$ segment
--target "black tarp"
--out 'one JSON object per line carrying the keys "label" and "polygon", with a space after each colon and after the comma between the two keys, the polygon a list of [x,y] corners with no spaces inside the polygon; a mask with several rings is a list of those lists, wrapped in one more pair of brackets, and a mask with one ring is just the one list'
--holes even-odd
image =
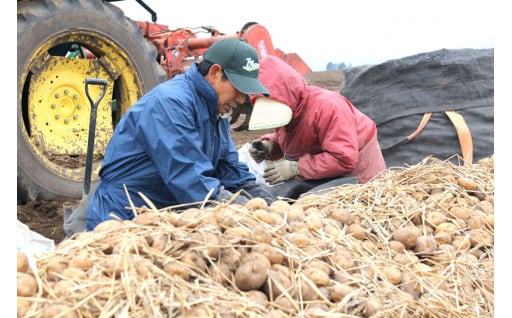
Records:
{"label": "black tarp", "polygon": [[[431,156],[444,160],[449,159],[459,162],[456,155],[463,156],[456,129],[444,111],[453,110],[462,116],[468,127],[472,138],[473,152],[473,162],[494,154],[494,49],[443,49],[388,61],[381,64],[348,68],[344,70],[345,76],[340,93],[345,96],[360,110],[374,120],[377,125],[379,140],[388,168],[418,163],[426,157]],[[410,140],[406,138],[417,129],[425,113],[433,113],[427,124],[415,138]]]}

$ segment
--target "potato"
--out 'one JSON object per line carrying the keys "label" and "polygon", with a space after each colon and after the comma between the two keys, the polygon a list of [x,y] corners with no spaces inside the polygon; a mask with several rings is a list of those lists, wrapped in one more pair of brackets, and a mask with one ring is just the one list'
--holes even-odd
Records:
{"label": "potato", "polygon": [[60,318],[78,318],[78,315],[73,311],[71,306],[63,304],[52,304],[47,307],[44,311],[43,318],[53,318],[57,316]]}
{"label": "potato", "polygon": [[467,220],[472,213],[471,212],[469,209],[461,206],[454,206],[450,208],[448,212],[451,216],[457,219]]}
{"label": "potato", "polygon": [[76,285],[70,280],[60,280],[54,284],[52,289],[56,296],[60,298],[64,298],[69,296],[72,295],[71,288],[72,288]]}
{"label": "potato", "polygon": [[197,208],[189,208],[180,213],[175,213],[172,221],[171,222],[174,226],[179,227],[194,228],[201,224],[203,220],[205,220],[204,214],[204,210]]}
{"label": "potato", "polygon": [[209,258],[215,259],[219,256],[221,247],[221,237],[215,233],[204,231],[199,231],[193,233],[190,238],[191,244],[190,242],[190,247],[199,250],[204,251]]}
{"label": "potato", "polygon": [[268,204],[263,198],[257,197],[249,200],[245,205],[246,208],[252,211],[254,211],[260,209],[266,209],[268,208]]}
{"label": "potato", "polygon": [[301,221],[293,221],[289,223],[289,231],[287,232],[296,233],[303,233],[307,234],[311,232],[310,231],[306,223],[305,223]]}
{"label": "potato", "polygon": [[[308,277],[302,277],[298,283],[294,284],[292,288],[291,295],[295,300],[306,302],[316,300],[320,298],[320,291],[317,292],[318,288],[315,288],[311,285],[317,285],[308,281]],[[301,276],[307,276],[306,274]]]}
{"label": "potato", "polygon": [[297,204],[294,204],[288,208],[287,214],[287,218],[289,222],[294,221],[303,221],[305,217],[305,215],[304,210],[302,206]]}
{"label": "potato", "polygon": [[392,235],[393,240],[399,241],[400,242],[404,244],[406,248],[411,248],[415,246],[417,240],[420,236],[422,234],[420,229],[417,227],[413,225],[409,225],[402,228],[397,229]]}
{"label": "potato", "polygon": [[245,263],[251,261],[258,261],[264,266],[266,270],[270,269],[271,265],[271,263],[267,257],[262,253],[254,251],[252,251],[244,257],[242,261],[242,263]]}
{"label": "potato", "polygon": [[364,240],[366,236],[366,234],[365,230],[361,225],[360,223],[353,223],[347,227],[347,234],[351,235],[356,239],[360,240]]}
{"label": "potato", "polygon": [[85,252],[80,252],[80,253],[72,257],[69,263],[69,267],[73,267],[81,269],[85,271],[86,271],[92,267],[93,263],[90,255]]}
{"label": "potato", "polygon": [[438,225],[447,221],[447,216],[443,213],[436,211],[430,211],[432,212],[427,212],[425,216],[426,223],[434,227],[437,227]]}
{"label": "potato", "polygon": [[[270,244],[271,243],[273,238],[271,233],[268,231],[263,227],[259,225],[254,225],[253,230],[254,241],[258,243],[266,243]],[[273,215],[277,216],[276,214]]]}
{"label": "potato", "polygon": [[[485,226],[485,217],[481,215],[475,214],[467,219],[466,222],[468,226],[472,229],[479,229]],[[493,214],[488,214],[491,215]]]}
{"label": "potato", "polygon": [[268,270],[268,277],[267,281],[263,285],[262,290],[267,296],[270,301],[274,301],[280,295],[284,292],[290,292],[292,288],[292,283],[289,276],[285,275],[283,272],[272,269]]}
{"label": "potato", "polygon": [[388,245],[391,251],[395,253],[403,253],[405,249],[405,245],[401,242],[394,240],[392,240],[388,242]]}
{"label": "potato", "polygon": [[94,228],[93,232],[97,233],[102,232],[107,232],[125,228],[126,226],[123,222],[118,220],[110,219],[111,220],[106,220],[100,223]]}
{"label": "potato", "polygon": [[267,224],[272,225],[276,225],[276,219],[274,216],[275,214],[268,211],[264,209],[258,209],[254,211],[253,214],[257,219]]}
{"label": "potato", "polygon": [[441,223],[436,229],[434,233],[434,236],[438,243],[443,244],[449,244],[453,241],[453,237],[457,232],[458,230],[456,225],[450,222],[444,222],[446,223]]}
{"label": "potato", "polygon": [[254,240],[253,235],[251,230],[246,227],[240,226],[234,226],[236,227],[227,228],[224,232],[224,236],[226,240],[233,244],[239,243],[242,242],[251,242]]}
{"label": "potato", "polygon": [[[364,278],[375,279],[375,268],[373,264],[369,263],[368,263],[364,265],[360,265],[359,270],[360,268],[361,277]],[[356,274],[355,272],[354,274]]]}
{"label": "potato", "polygon": [[400,288],[404,291],[412,295],[414,299],[418,299],[420,297],[422,289],[417,277],[413,272],[409,271],[406,271],[402,272],[402,281],[400,285]]}
{"label": "potato", "polygon": [[133,235],[132,236],[119,233],[117,236],[119,239],[114,245],[115,240],[112,241],[113,245],[112,253],[117,254],[122,254],[126,253],[135,254],[146,254],[149,248],[147,240],[141,236]]}
{"label": "potato", "polygon": [[266,257],[270,262],[272,264],[281,264],[283,263],[284,255],[280,253],[278,249],[273,248],[269,243],[257,243],[251,250],[251,252],[258,252],[266,256]]}
{"label": "potato", "polygon": [[334,271],[332,275],[332,281],[344,284],[342,283],[349,283],[353,281],[354,277],[349,273],[345,271]]}
{"label": "potato", "polygon": [[430,255],[434,253],[437,249],[438,245],[436,240],[434,237],[430,236],[423,236],[423,235],[418,238],[414,248],[414,251],[421,256],[424,255]]}
{"label": "potato", "polygon": [[26,273],[29,269],[29,261],[28,257],[24,252],[18,251],[17,254],[17,272],[22,272]]}
{"label": "potato", "polygon": [[234,248],[230,248],[228,249],[223,249],[218,260],[222,261],[228,265],[233,272],[242,262],[243,257],[245,254]]}
{"label": "potato", "polygon": [[156,233],[158,234],[151,235],[148,242],[150,246],[160,252],[164,252],[171,239],[171,238],[170,234],[162,233]]}
{"label": "potato", "polygon": [[238,267],[235,273],[235,284],[239,289],[243,291],[256,290],[260,288],[264,284],[267,279],[267,269],[263,263],[257,260],[255,260],[244,263]]}
{"label": "potato", "polygon": [[231,268],[228,264],[223,261],[218,261],[214,263],[212,263],[209,267],[209,273],[212,280],[224,286],[227,286],[231,280],[231,276],[232,272]]}
{"label": "potato", "polygon": [[205,272],[207,268],[207,264],[204,258],[196,252],[192,250],[188,250],[183,253],[181,258],[180,261],[185,264],[192,268],[194,270],[198,271]]}
{"label": "potato", "polygon": [[348,250],[344,249],[337,249],[330,258],[332,262],[332,266],[339,269],[349,270],[355,267],[355,264],[352,253]]}
{"label": "potato", "polygon": [[398,285],[401,281],[402,277],[402,274],[400,270],[392,266],[385,266],[381,268],[381,270],[382,274],[384,279],[385,279],[394,285]]}
{"label": "potato", "polygon": [[64,269],[68,266],[69,262],[68,257],[67,259],[64,255],[55,254],[48,259],[46,265],[46,273],[49,280],[58,280],[60,275]]}
{"label": "potato", "polygon": [[365,239],[360,242],[360,246],[362,247],[364,251],[367,251],[373,254],[379,250],[379,245],[375,242],[371,240],[367,239]]}
{"label": "potato", "polygon": [[23,272],[18,272],[17,275],[17,296],[28,297],[34,296],[37,293],[38,289],[38,284],[35,278],[32,274]]}
{"label": "potato", "polygon": [[147,263],[146,265],[144,261],[145,260],[140,260],[135,263],[135,268],[139,279],[147,279],[150,277],[151,273],[150,268]]}
{"label": "potato", "polygon": [[465,189],[466,190],[473,191],[477,189],[477,185],[476,185],[475,181],[472,180],[466,177],[458,177],[457,180],[458,185]]}
{"label": "potato", "polygon": [[324,225],[322,218],[323,220],[323,218],[321,214],[310,214],[305,217],[305,222],[307,225],[309,230],[312,231],[319,231]]}
{"label": "potato", "polygon": [[491,202],[487,201],[483,200],[485,201],[480,201],[478,204],[478,208],[483,211],[489,214],[494,214],[494,204]]}
{"label": "potato", "polygon": [[321,270],[327,274],[327,276],[330,276],[332,272],[331,267],[325,262],[316,259],[307,264],[308,267],[312,267],[317,268]]}
{"label": "potato", "polygon": [[319,318],[328,317],[330,313],[329,312],[329,308],[327,304],[323,303],[307,303],[303,312],[304,313],[304,317]]}
{"label": "potato", "polygon": [[170,275],[175,275],[180,277],[184,280],[187,281],[190,279],[189,268],[187,265],[180,262],[175,261],[171,261],[166,263],[163,267],[164,272],[165,272]]}
{"label": "potato", "polygon": [[285,312],[290,315],[285,317],[296,317],[297,309],[295,309],[300,307],[293,300],[288,297],[284,295],[281,296],[276,298],[273,303],[276,306],[282,311],[280,312]]}
{"label": "potato", "polygon": [[342,301],[344,297],[353,292],[355,290],[350,285],[342,283],[335,283],[331,285],[328,288],[330,292],[331,298],[333,302],[337,303]]}
{"label": "potato", "polygon": [[340,222],[344,224],[350,225],[354,223],[356,219],[355,215],[349,210],[344,208],[337,208],[333,210],[330,213],[329,217]]}
{"label": "potato", "polygon": [[273,202],[272,202],[268,209],[270,212],[278,214],[282,216],[283,217],[290,207],[290,205],[288,202],[281,200],[277,200]]}
{"label": "potato", "polygon": [[405,265],[409,264],[413,264],[419,262],[419,258],[417,256],[406,251],[403,253],[397,253],[393,258],[394,261],[399,264]]}
{"label": "potato", "polygon": [[302,247],[309,246],[313,244],[313,238],[308,235],[304,233],[291,233],[285,236],[286,241],[287,240],[297,247]]}
{"label": "potato", "polygon": [[319,268],[312,266],[308,266],[304,269],[303,273],[313,282],[319,287],[326,286],[329,284],[330,280],[329,276],[326,272]]}
{"label": "potato", "polygon": [[469,234],[467,235],[459,235],[455,236],[452,242],[452,244],[458,253],[460,251],[467,252],[471,246],[471,242]]}
{"label": "potato", "polygon": [[366,299],[364,310],[364,317],[372,317],[381,311],[383,305],[381,301],[374,297],[370,297]]}
{"label": "potato", "polygon": [[268,303],[268,299],[266,295],[262,291],[258,290],[250,290],[246,292],[246,296],[257,304],[263,307],[266,307]]}
{"label": "potato", "polygon": [[103,262],[102,266],[103,270],[103,273],[108,276],[111,277],[119,278],[122,271],[126,268],[122,259],[120,255],[116,254],[110,254],[112,255],[108,255],[102,260]]}
{"label": "potato", "polygon": [[315,214],[324,217],[324,216],[319,208],[315,207],[308,207],[304,212],[306,216],[312,215]]}
{"label": "potato", "polygon": [[84,270],[74,267],[67,267],[62,271],[62,275],[67,278],[73,280],[86,280],[88,276],[87,275]]}
{"label": "potato", "polygon": [[180,311],[182,313],[173,317],[178,318],[182,318],[197,317],[195,318],[203,317],[207,317],[211,316],[211,311],[206,304],[196,304],[198,305],[187,306],[183,306]]}
{"label": "potato", "polygon": [[161,219],[161,215],[157,212],[148,211],[148,212],[141,213],[135,216],[132,220],[135,224],[142,225],[157,225],[158,221],[162,220]]}
{"label": "potato", "polygon": [[287,277],[291,277],[291,269],[288,267],[281,264],[272,264],[271,269],[272,271],[276,271],[279,272],[283,274]]}
{"label": "potato", "polygon": [[17,317],[20,318],[25,317],[27,312],[30,308],[31,304],[31,302],[26,299],[20,298],[18,298],[17,301]]}
{"label": "potato", "polygon": [[485,221],[488,226],[492,229],[494,229],[494,214],[490,214],[486,216],[485,217]]}

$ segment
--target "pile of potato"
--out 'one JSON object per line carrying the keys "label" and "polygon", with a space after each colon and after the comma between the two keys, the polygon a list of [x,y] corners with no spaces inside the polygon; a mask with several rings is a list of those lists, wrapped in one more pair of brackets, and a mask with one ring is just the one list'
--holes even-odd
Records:
{"label": "pile of potato", "polygon": [[159,210],[143,207],[135,209],[136,217],[130,221],[105,221],[92,232],[81,233],[57,245],[56,250],[37,259],[37,273],[31,270],[25,255],[18,253],[18,317],[79,317],[420,317],[494,317],[494,161],[491,157],[469,166],[462,166],[430,158],[415,166],[390,171],[381,178],[363,185],[345,185],[320,195],[308,195],[296,201],[278,200],[269,206],[261,198],[254,198],[244,206],[233,204],[216,204],[201,208],[190,208],[178,214],[171,208]]}

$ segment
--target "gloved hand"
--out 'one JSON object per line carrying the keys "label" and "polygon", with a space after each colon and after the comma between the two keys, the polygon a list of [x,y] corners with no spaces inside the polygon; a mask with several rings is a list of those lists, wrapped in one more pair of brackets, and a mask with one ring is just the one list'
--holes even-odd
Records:
{"label": "gloved hand", "polygon": [[300,174],[299,173],[297,162],[294,161],[284,160],[267,166],[264,170],[264,176],[265,181],[272,185],[286,181]]}
{"label": "gloved hand", "polygon": [[258,163],[262,162],[265,158],[267,154],[271,151],[272,147],[271,141],[265,140],[262,141],[258,139],[251,142],[251,146],[249,147],[249,151],[250,155],[255,162]]}
{"label": "gloved hand", "polygon": [[[230,201],[234,195],[233,193],[227,190],[222,186],[221,186],[217,195],[216,200],[220,202]],[[244,205],[250,200],[241,194],[240,194],[230,203],[235,203],[239,204]]]}

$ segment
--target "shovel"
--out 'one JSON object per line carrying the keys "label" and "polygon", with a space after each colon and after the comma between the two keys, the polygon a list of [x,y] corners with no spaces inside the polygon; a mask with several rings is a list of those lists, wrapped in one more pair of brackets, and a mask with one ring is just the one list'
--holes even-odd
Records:
{"label": "shovel", "polygon": [[[107,80],[103,79],[91,78],[87,78],[85,81],[85,91],[88,99],[91,105],[90,120],[89,125],[88,140],[84,181],[83,198],[88,194],[90,190],[92,166],[94,145],[95,133],[96,125],[97,109],[100,102],[103,98],[106,92],[107,86]],[[89,85],[102,85],[102,91],[100,95],[96,101],[93,101],[89,93]]]}
{"label": "shovel", "polygon": [[[88,195],[90,191],[93,154],[96,125],[97,109],[99,104],[106,92],[107,86],[107,81],[103,79],[87,78],[85,81],[85,91],[91,105],[90,119],[88,135],[88,140],[85,171],[82,199],[78,205],[64,204],[64,222],[63,227],[67,238],[78,232],[86,231],[86,216],[89,200]],[[96,101],[93,101],[89,93],[89,85],[102,85],[102,92]]]}

